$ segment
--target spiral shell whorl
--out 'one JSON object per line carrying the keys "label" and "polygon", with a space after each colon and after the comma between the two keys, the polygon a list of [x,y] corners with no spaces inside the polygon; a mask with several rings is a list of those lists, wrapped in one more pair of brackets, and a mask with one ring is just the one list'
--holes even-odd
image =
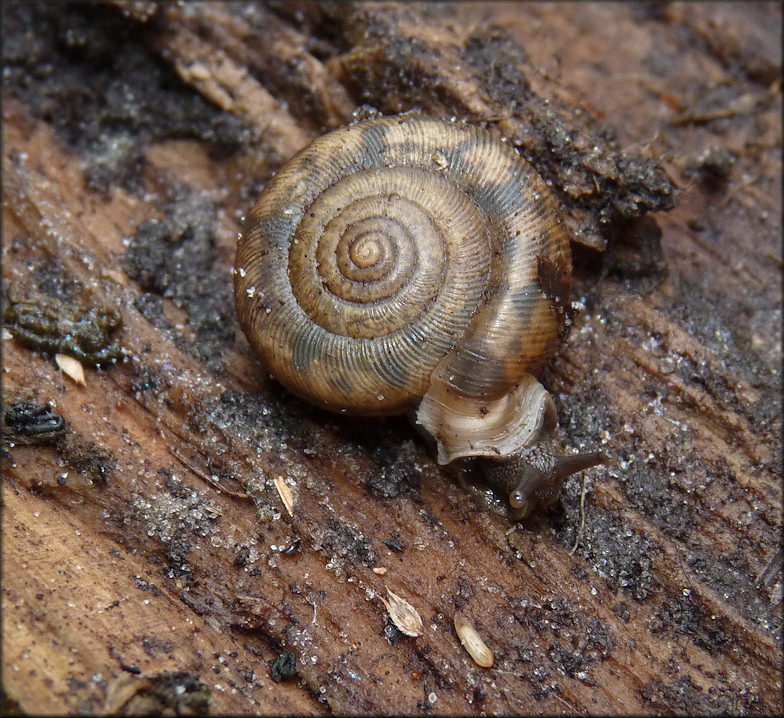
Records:
{"label": "spiral shell whorl", "polygon": [[237,310],[244,330],[272,373],[292,391],[327,408],[361,414],[396,414],[415,406],[435,380],[469,397],[500,397],[545,360],[556,340],[559,322],[538,278],[538,259],[544,257],[563,274],[567,295],[570,264],[568,241],[547,186],[515,152],[483,129],[409,115],[370,120],[324,135],[299,153],[268,184],[248,217],[238,249],[235,276]]}

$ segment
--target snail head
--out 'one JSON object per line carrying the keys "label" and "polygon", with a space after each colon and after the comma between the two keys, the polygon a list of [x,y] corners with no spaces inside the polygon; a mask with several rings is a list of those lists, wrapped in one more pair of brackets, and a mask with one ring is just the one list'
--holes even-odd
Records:
{"label": "snail head", "polygon": [[553,504],[559,495],[565,481],[569,476],[597,465],[611,463],[609,455],[602,451],[568,454],[562,453],[559,449],[552,430],[540,436],[537,443],[511,456],[495,460],[487,458],[483,462],[483,469],[488,482],[495,488],[507,495],[514,520],[524,519],[538,508],[543,508]]}

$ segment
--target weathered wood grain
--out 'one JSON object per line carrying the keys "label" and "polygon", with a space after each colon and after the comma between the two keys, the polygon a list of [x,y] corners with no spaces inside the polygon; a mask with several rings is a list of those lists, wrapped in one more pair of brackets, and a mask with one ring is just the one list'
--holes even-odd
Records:
{"label": "weathered wood grain", "polygon": [[[68,422],[67,435],[49,445],[6,445],[3,463],[3,707],[23,713],[137,712],[145,709],[269,714],[370,713],[781,713],[781,605],[781,534],[781,13],[779,4],[671,4],[273,5],[116,3],[97,8],[4,7],[3,280],[67,301],[118,306],[125,322],[118,336],[128,360],[98,371],[87,367],[87,386],[76,386],[49,357],[3,337],[3,401],[49,402]],[[292,398],[264,376],[234,320],[229,281],[240,217],[278,165],[318,133],[345,123],[363,102],[388,113],[410,109],[486,122],[518,144],[565,201],[575,231],[576,297],[583,305],[573,333],[542,377],[557,401],[566,445],[605,445],[616,461],[569,482],[557,509],[513,526],[469,473],[441,469],[404,419],[361,421],[328,416]],[[411,603],[424,620],[423,636],[405,637],[389,621],[383,601],[388,587]],[[495,655],[491,670],[474,665],[452,629],[457,612],[470,620]],[[297,655],[298,678],[274,683],[268,662],[288,649]],[[293,517],[288,514],[274,484],[281,475],[293,491]],[[649,217],[674,203],[661,165],[679,188],[678,208]]]}

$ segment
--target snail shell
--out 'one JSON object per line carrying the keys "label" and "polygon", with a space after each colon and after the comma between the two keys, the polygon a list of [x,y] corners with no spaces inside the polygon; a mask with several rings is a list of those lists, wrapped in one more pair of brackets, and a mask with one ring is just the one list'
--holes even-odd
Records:
{"label": "snail shell", "polygon": [[[541,435],[551,433],[557,422],[551,398],[534,376],[553,351],[569,322],[571,263],[568,233],[549,188],[514,149],[480,128],[410,114],[366,120],[320,137],[290,160],[267,185],[248,216],[237,250],[234,282],[237,313],[250,343],[275,377],[291,391],[328,410],[363,415],[411,413],[424,432],[436,439],[440,464],[464,457],[488,457],[500,463],[488,472],[494,482],[509,490],[513,507],[528,510],[538,487],[560,474],[552,465],[553,452],[539,450]],[[536,476],[522,486],[517,464],[524,453],[524,468],[536,465]]]}

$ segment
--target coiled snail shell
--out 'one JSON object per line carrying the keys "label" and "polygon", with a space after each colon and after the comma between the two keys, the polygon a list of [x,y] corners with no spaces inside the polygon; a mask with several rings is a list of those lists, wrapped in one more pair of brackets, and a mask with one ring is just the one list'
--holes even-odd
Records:
{"label": "coiled snail shell", "polygon": [[238,245],[234,277],[236,307],[243,330],[271,373],[292,392],[328,410],[363,415],[410,413],[416,424],[437,443],[439,464],[465,457],[484,457],[487,477],[506,492],[518,516],[528,513],[542,498],[552,498],[566,475],[604,460],[600,454],[557,456],[551,437],[558,420],[550,396],[534,377],[568,329],[570,314],[571,258],[567,232],[549,187],[516,151],[481,128],[407,114],[364,121],[323,135],[293,157],[266,186],[248,216]]}

